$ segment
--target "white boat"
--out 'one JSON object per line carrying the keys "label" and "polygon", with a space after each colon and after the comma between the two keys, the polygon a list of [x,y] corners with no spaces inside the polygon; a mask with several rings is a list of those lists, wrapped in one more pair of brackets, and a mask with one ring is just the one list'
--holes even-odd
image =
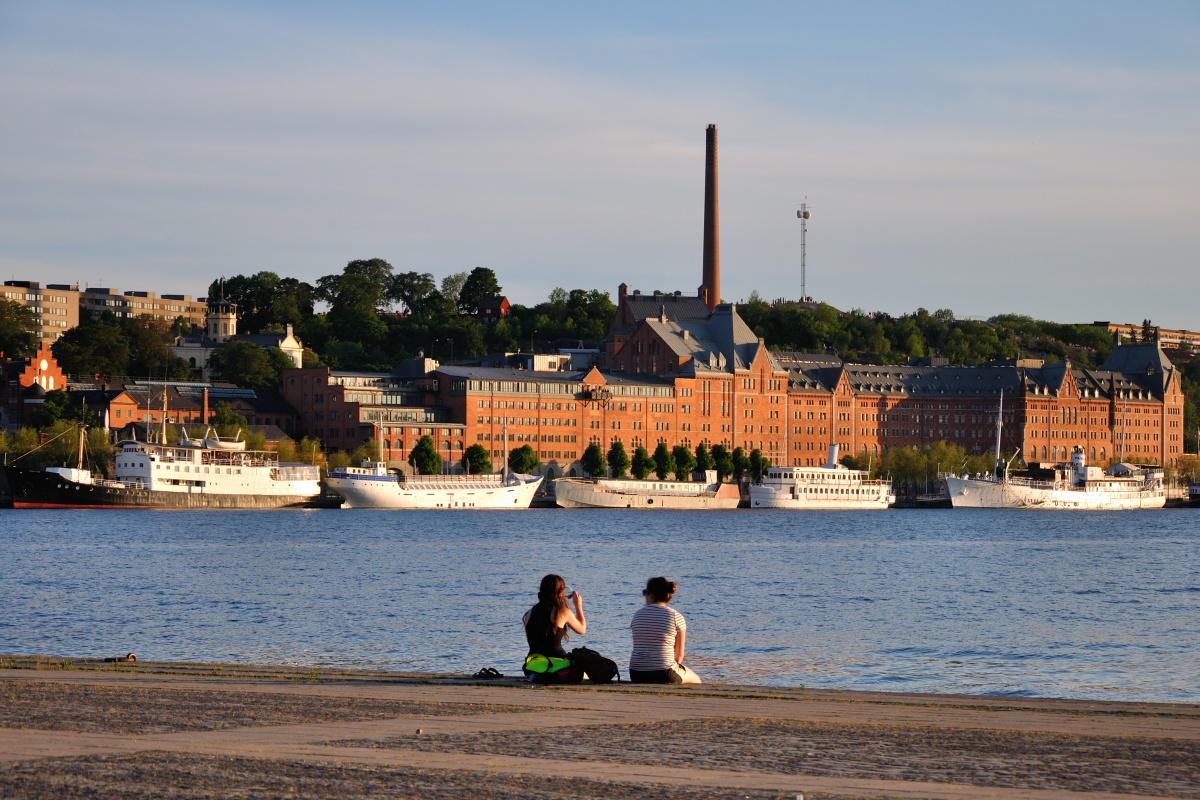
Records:
{"label": "white boat", "polygon": [[541,476],[512,473],[506,474],[404,476],[389,470],[384,462],[364,461],[361,467],[334,468],[325,483],[343,499],[343,508],[412,509],[528,509],[543,478]]}
{"label": "white boat", "polygon": [[672,481],[621,479],[595,479],[561,478],[554,481],[556,504],[564,508],[625,508],[691,510],[735,509],[740,501],[740,492],[735,484],[717,482],[716,471],[706,471],[704,483]]}
{"label": "white boat", "polygon": [[1025,477],[1008,475],[1008,463],[1000,454],[1000,441],[1003,395],[997,417],[996,460],[993,474],[980,477],[944,475],[953,508],[1020,508],[1076,510],[1123,510],[1163,508],[1167,498],[1162,469],[1156,466],[1142,466],[1120,463],[1105,471],[1087,464],[1083,446],[1074,446],[1070,464],[1058,464]]}
{"label": "white boat", "polygon": [[888,480],[870,480],[868,471],[850,469],[837,462],[837,444],[830,446],[828,463],[818,467],[769,467],[759,484],[752,484],[749,491],[751,508],[778,508],[796,510],[834,510],[887,509],[896,499]]}
{"label": "white boat", "polygon": [[128,441],[120,442],[114,459],[115,479],[105,479],[84,468],[82,451],[84,430],[80,428],[80,461],[76,468],[52,467],[41,470],[6,469],[16,508],[59,507],[84,508],[121,507],[211,509],[267,509],[316,505],[321,497],[318,468],[309,465],[279,463],[277,453],[246,450],[246,443],[207,436],[203,439],[183,439],[178,445]]}

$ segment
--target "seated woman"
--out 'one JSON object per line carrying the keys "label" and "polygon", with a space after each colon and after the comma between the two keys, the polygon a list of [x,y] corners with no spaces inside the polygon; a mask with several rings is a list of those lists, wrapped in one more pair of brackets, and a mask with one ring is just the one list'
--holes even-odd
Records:
{"label": "seated woman", "polygon": [[[586,620],[584,616],[582,596],[576,590],[567,598],[565,594],[565,583],[561,575],[549,574],[542,579],[538,593],[538,602],[522,617],[529,649],[523,671],[529,678],[562,671],[564,678],[569,671],[569,662],[562,645],[568,638],[567,628],[581,635],[586,634]],[[542,657],[546,660],[533,659],[534,655]],[[574,608],[568,606],[568,598]]]}
{"label": "seated woman", "polygon": [[630,682],[638,683],[700,684],[701,680],[696,674],[682,663],[685,651],[686,623],[683,616],[667,604],[677,590],[677,584],[662,577],[650,578],[643,592],[645,605],[636,611],[631,622],[633,649],[629,664]]}

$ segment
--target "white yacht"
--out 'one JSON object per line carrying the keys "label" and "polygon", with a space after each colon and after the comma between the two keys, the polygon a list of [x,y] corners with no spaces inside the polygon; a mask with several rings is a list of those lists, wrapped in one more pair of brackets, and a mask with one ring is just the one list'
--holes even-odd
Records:
{"label": "white yacht", "polygon": [[326,484],[344,500],[342,508],[411,509],[528,509],[542,480],[542,476],[517,474],[441,475],[404,476],[388,469],[386,463],[364,460],[361,466],[332,469]]}
{"label": "white yacht", "polygon": [[554,481],[556,504],[564,508],[617,508],[699,510],[735,509],[740,501],[740,492],[735,484],[718,482],[716,472],[709,469],[705,474],[705,482],[690,482],[657,480],[561,478]]}
{"label": "white yacht", "polygon": [[1048,469],[1032,470],[1025,476],[1010,476],[1007,462],[1000,453],[1003,397],[1001,393],[996,433],[995,464],[992,474],[979,477],[944,475],[953,508],[1025,508],[1059,510],[1126,510],[1163,508],[1167,502],[1162,468],[1121,463],[1106,470],[1087,465],[1083,446],[1073,447],[1070,464],[1057,464]]}
{"label": "white yacht", "polygon": [[796,510],[837,510],[886,509],[896,501],[890,482],[885,480],[871,480],[867,471],[850,469],[837,462],[838,447],[835,443],[830,447],[828,461],[825,465],[817,467],[769,467],[763,476],[761,483],[750,485],[750,508],[778,508]]}

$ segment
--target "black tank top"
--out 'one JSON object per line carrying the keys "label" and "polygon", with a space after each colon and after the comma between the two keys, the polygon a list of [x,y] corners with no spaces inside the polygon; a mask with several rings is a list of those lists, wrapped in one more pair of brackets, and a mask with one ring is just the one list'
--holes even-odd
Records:
{"label": "black tank top", "polygon": [[[562,641],[566,634],[566,626],[553,630],[548,636],[544,630],[535,631],[527,623],[525,630],[530,654],[536,653],[546,656],[566,657],[562,644]],[[535,615],[531,609],[529,620],[533,623]]]}

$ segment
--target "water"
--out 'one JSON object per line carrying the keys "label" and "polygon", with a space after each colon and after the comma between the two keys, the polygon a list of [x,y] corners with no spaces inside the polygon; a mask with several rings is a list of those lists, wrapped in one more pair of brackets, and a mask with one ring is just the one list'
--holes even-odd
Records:
{"label": "water", "polygon": [[519,619],[533,601],[540,576],[555,570],[584,595],[589,634],[575,640],[627,662],[630,620],[647,577],[663,574],[681,584],[673,605],[689,620],[687,663],[709,681],[851,689],[1200,702],[1200,514],[1193,510],[1109,513],[990,511],[656,513],[621,511],[440,512],[307,511],[262,512],[106,511],[0,511],[0,652],[104,657],[132,650],[145,660],[197,660],[464,672],[490,665],[514,675],[526,651]]}

